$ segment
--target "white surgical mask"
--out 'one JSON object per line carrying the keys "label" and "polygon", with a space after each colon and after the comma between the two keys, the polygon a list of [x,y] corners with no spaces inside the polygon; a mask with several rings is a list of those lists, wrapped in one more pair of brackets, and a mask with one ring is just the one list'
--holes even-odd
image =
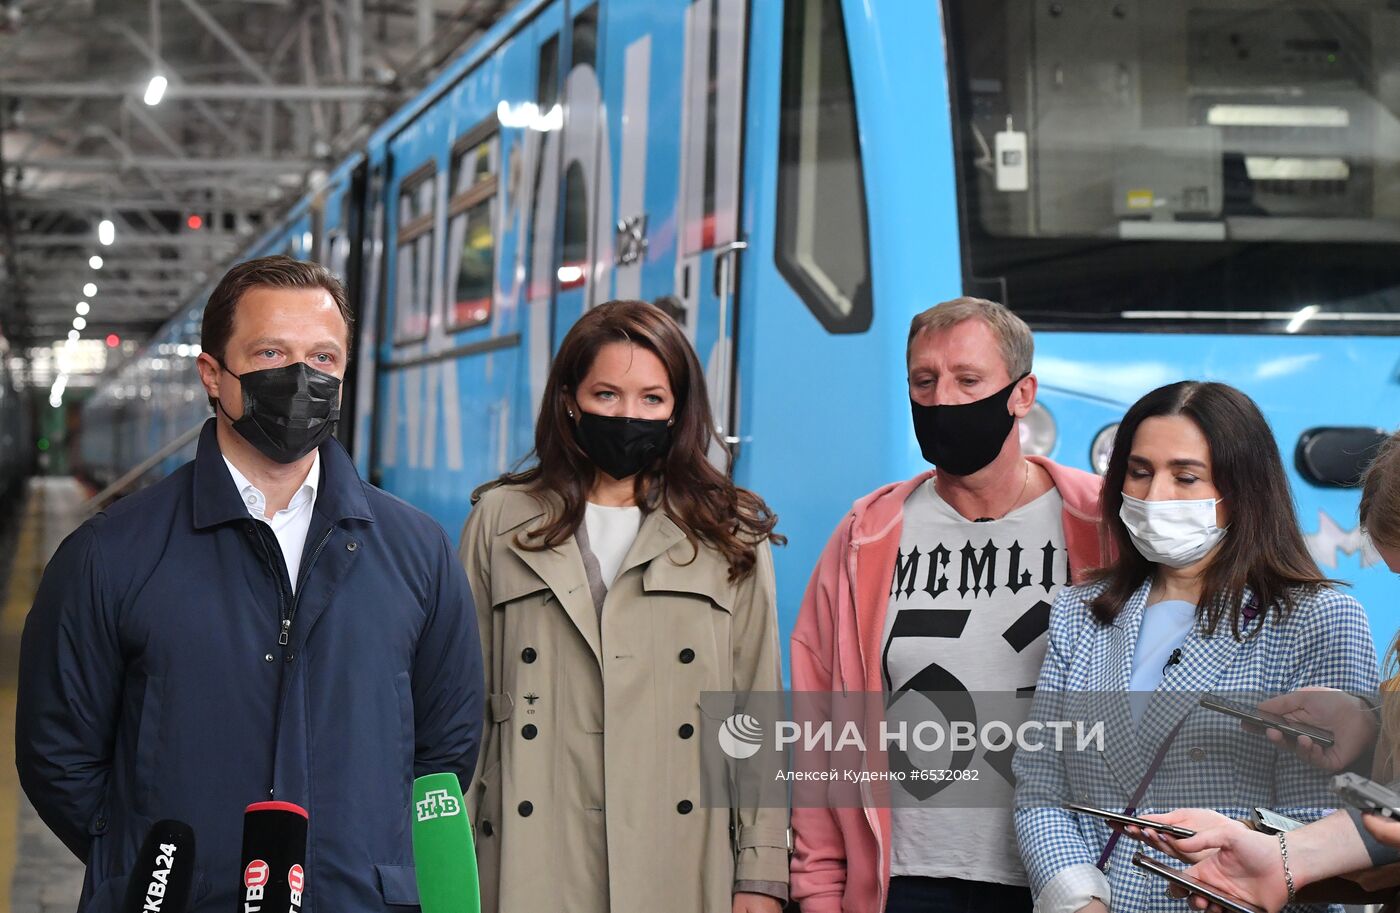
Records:
{"label": "white surgical mask", "polygon": [[1216,526],[1216,499],[1148,501],[1123,494],[1120,515],[1137,550],[1149,561],[1175,568],[1185,567],[1199,561],[1217,545],[1225,535],[1226,529]]}

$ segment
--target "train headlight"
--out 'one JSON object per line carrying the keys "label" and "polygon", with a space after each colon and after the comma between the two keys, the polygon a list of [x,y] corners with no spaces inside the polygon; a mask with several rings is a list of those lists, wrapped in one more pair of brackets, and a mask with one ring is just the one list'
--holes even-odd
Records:
{"label": "train headlight", "polygon": [[1093,440],[1090,451],[1090,463],[1093,470],[1101,476],[1106,473],[1112,453],[1113,444],[1120,424],[1114,423],[1102,429]]}
{"label": "train headlight", "polygon": [[1048,456],[1056,442],[1057,431],[1055,423],[1049,411],[1036,402],[1029,413],[1021,420],[1019,425],[1022,450],[1026,455]]}

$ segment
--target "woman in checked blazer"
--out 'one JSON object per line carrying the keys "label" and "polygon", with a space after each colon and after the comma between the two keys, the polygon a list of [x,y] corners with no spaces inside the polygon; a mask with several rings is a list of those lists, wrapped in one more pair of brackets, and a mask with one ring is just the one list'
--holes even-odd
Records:
{"label": "woman in checked blazer", "polygon": [[[1067,801],[1150,814],[1184,806],[1208,807],[1233,817],[1246,817],[1253,806],[1265,806],[1310,821],[1329,808],[1324,775],[1231,717],[1199,707],[1198,699],[1208,693],[1255,703],[1262,697],[1316,685],[1367,693],[1377,688],[1377,659],[1363,607],[1324,578],[1304,546],[1275,439],[1257,406],[1241,392],[1224,384],[1187,381],[1152,390],[1129,410],[1118,429],[1104,487],[1103,519],[1117,556],[1093,583],[1063,590],[1052,607],[1047,654],[1037,686],[1036,714],[1105,721],[1102,750],[1023,750],[1016,755],[1018,840],[1039,913],[1181,910],[1184,902],[1165,896],[1166,882],[1135,867],[1130,858],[1143,845],[1115,839],[1106,822],[1061,808]],[[1154,848],[1145,854],[1166,861]]]}

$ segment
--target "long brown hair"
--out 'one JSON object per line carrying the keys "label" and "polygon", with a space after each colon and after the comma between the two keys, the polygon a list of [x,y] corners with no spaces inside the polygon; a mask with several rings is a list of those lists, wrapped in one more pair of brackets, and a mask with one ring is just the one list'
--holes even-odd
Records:
{"label": "long brown hair", "polygon": [[577,390],[604,344],[625,342],[642,347],[658,357],[665,367],[675,402],[670,446],[664,458],[634,476],[635,501],[646,510],[664,509],[696,549],[702,543],[718,550],[727,559],[731,582],[750,575],[756,563],[756,545],[765,539],[782,545],[787,539],[773,531],[778,518],[757,494],[737,486],[707,459],[714,440],[714,429],[702,366],[680,327],[660,308],[640,300],[610,301],[586,312],[568,332],[552,365],[546,384],[536,425],[534,451],[525,458],[535,463],[526,470],[504,474],[497,483],[519,484],[552,508],[547,523],[517,542],[520,547],[538,551],[556,547],[575,534],[584,517],[587,493],[597,470],[577,442],[568,412],[569,394]]}
{"label": "long brown hair", "polygon": [[1197,612],[1206,618],[1206,631],[1212,634],[1227,615],[1233,636],[1243,639],[1246,588],[1252,592],[1260,623],[1254,631],[1258,633],[1271,607],[1280,620],[1296,608],[1299,592],[1336,583],[1323,576],[1307,549],[1298,525],[1291,493],[1273,433],[1254,401],[1234,387],[1216,382],[1183,381],[1150,391],[1127,411],[1116,433],[1102,492],[1102,519],[1117,554],[1114,562],[1096,574],[1107,586],[1090,604],[1099,622],[1110,623],[1156,566],[1135,549],[1120,515],[1129,456],[1138,427],[1148,418],[1180,415],[1191,419],[1201,430],[1209,446],[1213,481],[1229,511],[1229,529],[1205,573]]}
{"label": "long brown hair", "polygon": [[[1400,432],[1395,432],[1384,442],[1363,476],[1359,516],[1360,522],[1373,543],[1389,548],[1400,548]],[[1383,668],[1382,698],[1386,756],[1386,763],[1393,771],[1400,748],[1400,634],[1396,634],[1387,651]]]}

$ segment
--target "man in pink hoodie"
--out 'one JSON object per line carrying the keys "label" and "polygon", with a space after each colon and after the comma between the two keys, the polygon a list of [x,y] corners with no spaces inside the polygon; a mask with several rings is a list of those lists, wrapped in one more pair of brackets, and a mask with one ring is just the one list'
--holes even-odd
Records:
{"label": "man in pink hoodie", "polygon": [[[1021,319],[996,302],[961,297],[920,313],[911,323],[907,355],[912,420],[923,456],[938,469],[879,489],[860,499],[838,525],[811,577],[790,642],[793,691],[877,695],[880,704],[918,715],[926,691],[1012,692],[1035,685],[1043,658],[1050,605],[1057,591],[1104,562],[1098,522],[1099,477],[1022,453],[1018,423],[1033,407],[1037,388],[1031,331]],[[1016,844],[1010,806],[967,808],[918,807],[918,794],[900,796],[900,786],[879,790],[866,784],[853,802],[793,803],[792,893],[805,913],[924,913],[1031,910],[1032,902]],[[864,758],[865,770],[883,770],[888,760],[874,750]]]}

